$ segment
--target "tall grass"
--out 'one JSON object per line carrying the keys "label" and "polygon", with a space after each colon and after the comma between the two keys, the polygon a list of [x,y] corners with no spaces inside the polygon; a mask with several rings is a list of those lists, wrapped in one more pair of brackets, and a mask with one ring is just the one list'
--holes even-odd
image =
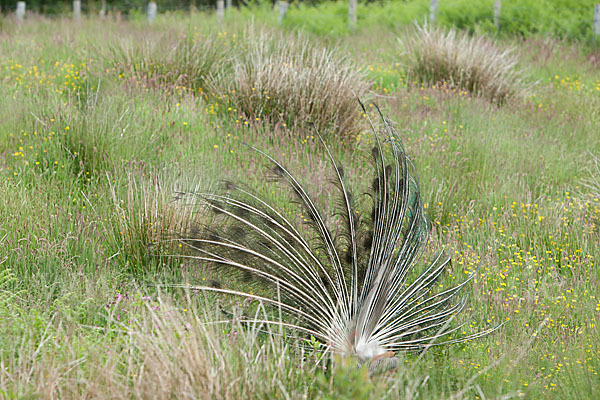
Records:
{"label": "tall grass", "polygon": [[298,35],[271,34],[264,31],[255,33],[250,31],[246,36],[244,49],[233,54],[230,69],[211,78],[211,89],[216,93],[221,93],[226,102],[234,107],[243,118],[252,121],[262,120],[303,130],[313,125],[321,132],[343,138],[353,138],[361,129],[361,115],[358,111],[357,99],[365,99],[369,85],[359,67],[353,62]]}
{"label": "tall grass", "polygon": [[458,32],[453,29],[447,30],[427,25],[416,26],[415,32],[401,41],[401,45],[406,54],[407,66],[409,78],[430,84],[448,85],[452,88],[463,90],[499,103],[504,102],[515,96],[522,96],[528,91],[518,68],[518,62],[513,49],[501,49],[488,38],[481,36],[473,37],[464,32]]}
{"label": "tall grass", "polygon": [[[499,38],[498,46],[517,47],[523,63],[540,82],[526,100],[500,108],[482,98],[436,86],[406,84],[394,34],[367,25],[344,41],[350,62],[376,76],[388,74],[373,94],[386,114],[396,122],[406,148],[420,172],[420,181],[434,228],[434,240],[446,243],[454,261],[441,285],[453,284],[468,272],[479,270],[470,294],[473,322],[461,328],[465,335],[506,321],[494,335],[461,345],[433,348],[422,355],[400,353],[401,368],[371,377],[366,369],[319,357],[321,348],[309,342],[303,353],[293,338],[282,342],[279,330],[236,322],[260,305],[246,301],[219,302],[192,292],[157,289],[157,283],[199,283],[208,275],[197,265],[180,260],[167,262],[156,247],[148,258],[147,243],[177,234],[176,224],[193,211],[176,202],[177,182],[201,181],[204,189],[223,179],[240,181],[263,170],[243,143],[250,143],[285,162],[319,193],[319,206],[336,204],[324,173],[326,156],[309,130],[292,139],[281,123],[275,126],[262,118],[247,128],[239,113],[221,108],[227,99],[203,86],[205,96],[182,96],[170,87],[179,83],[158,83],[147,91],[130,68],[116,74],[108,56],[106,39],[162,36],[173,44],[198,27],[199,35],[219,39],[219,32],[243,51],[248,15],[232,11],[219,28],[213,14],[160,15],[151,27],[144,20],[118,21],[89,19],[85,24],[72,24],[70,20],[29,19],[18,25],[5,20],[0,47],[0,168],[0,398],[114,398],[203,395],[202,389],[215,397],[278,398],[450,398],[457,393],[467,398],[597,399],[600,350],[598,279],[600,201],[591,186],[597,174],[588,154],[600,155],[599,73],[580,44],[547,39],[548,49],[531,40]],[[368,154],[374,145],[372,136],[360,133],[352,147],[327,140],[357,189],[370,183]],[[272,199],[292,220],[303,220],[295,205],[260,177],[249,184],[258,193],[273,194]],[[334,54],[342,50],[329,38],[311,38]],[[83,72],[87,83],[76,87]],[[150,221],[162,229],[148,229]]]}
{"label": "tall grass", "polygon": [[178,260],[168,259],[160,259],[162,254],[176,252],[177,245],[175,241],[180,238],[188,236],[198,230],[202,229],[204,222],[203,214],[194,202],[190,202],[182,193],[197,190],[198,184],[185,188],[179,183],[173,182],[163,176],[154,176],[151,180],[145,179],[140,179],[130,175],[127,179],[124,197],[121,190],[109,182],[111,196],[113,201],[117,217],[113,222],[114,232],[113,240],[117,246],[115,256],[119,256],[131,270],[140,272],[148,268],[149,264],[158,262],[163,269],[166,265],[172,266]]}
{"label": "tall grass", "polygon": [[[354,361],[322,357],[320,350],[291,337],[282,338],[283,327],[258,324],[247,324],[240,320],[242,309],[237,309],[234,320],[224,320],[210,302],[191,292],[176,305],[164,295],[144,296],[140,291],[118,296],[104,307],[104,322],[98,326],[80,326],[58,322],[59,314],[54,313],[39,321],[40,331],[23,326],[19,342],[12,342],[5,347],[6,352],[0,363],[0,394],[7,399],[19,399],[31,396],[42,399],[65,398],[153,399],[160,398],[191,399],[287,398],[292,399],[356,399],[395,398],[416,399],[431,395],[432,387],[427,369],[419,360],[411,367],[384,375],[379,382],[371,379],[366,366],[360,367]],[[454,399],[470,398],[466,394],[475,392],[472,386],[459,386],[445,394]],[[260,305],[255,312],[258,320],[266,312]],[[471,374],[471,385],[478,374]]]}
{"label": "tall grass", "polygon": [[600,198],[600,157],[599,157],[591,153],[591,165],[589,169],[589,175],[582,180],[582,185],[586,188],[591,196],[596,198]]}
{"label": "tall grass", "polygon": [[113,67],[116,74],[121,77],[125,76],[129,79],[134,79],[146,87],[152,88],[187,91],[198,94],[204,87],[207,80],[221,69],[229,51],[229,42],[225,40],[219,40],[216,35],[207,36],[196,34],[178,34],[173,33],[160,35],[153,34],[149,37],[121,38],[108,47],[105,56],[106,62]]}
{"label": "tall grass", "polygon": [[267,121],[287,128],[300,130],[313,126],[325,134],[348,138],[354,137],[362,128],[362,119],[357,106],[356,98],[365,100],[370,85],[361,70],[355,63],[331,50],[311,42],[301,35],[284,34],[253,27],[247,29],[241,34],[211,34],[169,35],[135,40],[122,39],[111,45],[103,58],[122,81],[141,83],[143,87],[169,91],[180,95],[191,94],[218,102],[218,111],[246,122]]}
{"label": "tall grass", "polygon": [[[291,357],[288,345],[276,338],[278,334],[259,325],[248,327],[238,322],[228,322],[224,324],[206,324],[206,319],[215,320],[220,317],[205,304],[204,309],[195,308],[190,300],[185,312],[162,299],[137,296],[120,296],[105,309],[106,321],[103,326],[85,327],[57,323],[57,313],[42,321],[41,332],[28,328],[22,333],[20,341],[7,346],[0,364],[0,395],[7,400],[33,396],[44,399],[67,398],[155,399],[160,398],[197,399],[226,399],[292,397],[297,398],[307,396],[310,380],[305,381],[319,365],[299,357]],[[128,321],[120,321],[125,309],[129,309]],[[291,381],[296,383],[293,387],[288,386]]]}

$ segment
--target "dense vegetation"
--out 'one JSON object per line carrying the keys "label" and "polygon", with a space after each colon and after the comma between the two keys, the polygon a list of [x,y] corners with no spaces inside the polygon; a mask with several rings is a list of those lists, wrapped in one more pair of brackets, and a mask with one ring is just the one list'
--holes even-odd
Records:
{"label": "dense vegetation", "polygon": [[[494,0],[484,0],[475,2],[466,0],[440,0],[436,22],[447,27],[455,27],[473,32],[499,33],[503,35],[526,37],[533,34],[540,34],[563,38],[593,40],[592,24],[595,0],[544,0],[540,1],[532,0],[517,1],[513,0],[502,0],[499,20],[500,30],[494,25]],[[430,0],[409,0],[405,1],[376,2],[360,4],[357,11],[359,29],[363,27],[367,29],[375,25],[391,29],[408,25],[414,21],[422,22],[429,18],[430,8]],[[300,26],[311,31],[322,34],[342,34],[348,32],[347,15],[348,11],[346,2],[323,2],[316,5],[301,4],[296,8],[292,7],[286,24],[290,26]]]}
{"label": "dense vegetation", "polygon": [[[151,27],[143,21],[87,20],[82,24],[34,17],[19,25],[9,18],[0,21],[0,220],[0,397],[199,398],[480,398],[598,398],[600,363],[598,272],[600,217],[600,180],[597,157],[600,151],[600,76],[594,43],[567,42],[529,33],[548,31],[528,28],[523,37],[479,41],[499,61],[484,68],[507,67],[512,73],[485,78],[514,88],[500,101],[483,85],[466,84],[480,65],[471,61],[454,68],[460,78],[433,76],[418,62],[438,59],[414,53],[409,43],[422,37],[416,29],[387,31],[366,16],[354,35],[319,35],[318,24],[307,26],[308,38],[271,28],[276,17],[257,7],[255,21],[247,24],[249,9],[230,13],[222,26],[204,14],[160,16]],[[285,162],[316,192],[326,183],[326,156],[305,119],[318,123],[335,155],[358,186],[369,167],[367,158],[373,139],[353,98],[358,93],[372,110],[375,101],[395,123],[417,168],[436,244],[446,243],[454,261],[440,285],[447,285],[479,271],[470,288],[466,334],[504,323],[494,334],[464,344],[435,348],[421,354],[399,354],[407,368],[372,377],[349,361],[322,359],[319,345],[300,351],[281,338],[279,328],[248,327],[238,322],[249,303],[205,295],[197,291],[157,288],[156,284],[201,284],[215,276],[204,264],[171,255],[183,253],[179,242],[170,240],[193,231],[208,218],[185,192],[215,189],[223,179],[243,180],[266,193],[292,216],[298,210],[264,178],[262,166],[243,143],[251,143]],[[290,12],[289,25],[314,20],[312,11],[301,7]],[[292,77],[310,70],[305,80],[278,80],[273,64]],[[333,93],[336,98],[312,108],[305,105]],[[327,189],[318,198],[324,208],[334,201]],[[431,56],[444,43],[431,41]],[[346,27],[343,19],[329,26]],[[476,32],[478,23],[463,25]]]}
{"label": "dense vegetation", "polygon": [[[561,38],[593,40],[592,24],[596,0],[502,0],[498,31],[494,23],[494,0],[471,1],[465,0],[440,0],[436,19],[439,24],[475,32],[500,33],[504,35],[526,37],[533,34],[541,34]],[[286,26],[304,29],[318,34],[341,35],[350,31],[347,21],[348,11],[348,1],[329,1],[305,0],[292,3],[285,22]],[[405,26],[415,21],[423,22],[430,17],[430,0],[392,0],[390,1],[360,1],[357,13],[359,29],[369,29],[374,25],[391,29]],[[187,14],[191,9],[215,9],[215,1],[201,0],[157,0],[159,12]],[[107,0],[106,4],[108,13],[137,18],[144,14],[148,2],[144,0]],[[28,0],[27,5],[28,10],[47,15],[67,15],[71,12],[72,0]],[[247,11],[256,15],[261,8],[263,14],[270,14],[275,1],[255,1],[233,0],[232,5],[242,11]],[[102,7],[101,1],[85,0],[82,3],[83,14],[96,16]],[[16,1],[0,0],[0,10],[5,13],[15,11]]]}

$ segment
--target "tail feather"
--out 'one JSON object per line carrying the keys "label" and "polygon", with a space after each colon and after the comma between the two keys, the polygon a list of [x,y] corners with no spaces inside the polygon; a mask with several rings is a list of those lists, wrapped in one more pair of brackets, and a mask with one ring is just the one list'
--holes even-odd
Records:
{"label": "tail feather", "polygon": [[[443,291],[436,291],[438,280],[450,263],[450,258],[443,250],[429,265],[418,267],[429,239],[431,223],[425,214],[416,171],[391,123],[378,110],[381,122],[381,132],[370,119],[376,145],[371,151],[374,167],[374,176],[368,193],[372,203],[371,215],[362,219],[348,182],[348,171],[336,161],[324,141],[317,132],[333,171],[332,182],[339,194],[334,220],[340,222],[337,235],[333,234],[323,214],[299,180],[283,165],[263,151],[248,146],[260,154],[270,163],[269,180],[283,183],[301,208],[306,220],[302,231],[296,224],[261,197],[242,185],[225,182],[226,194],[201,193],[197,196],[203,204],[212,210],[221,228],[214,232],[209,230],[205,238],[189,238],[182,241],[197,251],[196,259],[212,263],[218,271],[237,277],[243,282],[261,289],[261,296],[247,291],[205,286],[198,289],[247,296],[272,306],[289,317],[287,325],[305,333],[309,332],[328,345],[331,350],[365,359],[380,356],[390,351],[423,349],[430,346],[432,340],[446,338],[443,343],[451,343],[462,339],[449,337],[457,329],[446,329],[449,320],[464,309],[466,299],[461,293],[471,278]],[[468,340],[490,332],[485,331],[474,335],[465,336],[462,340]]]}

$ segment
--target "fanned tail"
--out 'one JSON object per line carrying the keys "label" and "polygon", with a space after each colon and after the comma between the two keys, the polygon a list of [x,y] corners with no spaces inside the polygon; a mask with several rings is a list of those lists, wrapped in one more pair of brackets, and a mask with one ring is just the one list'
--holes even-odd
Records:
{"label": "fanned tail", "polygon": [[396,130],[377,108],[380,118],[381,132],[369,118],[376,145],[371,151],[374,167],[374,177],[368,191],[373,205],[370,217],[363,217],[359,213],[347,179],[348,172],[335,159],[321,136],[317,133],[333,171],[333,183],[339,195],[337,213],[341,234],[333,235],[324,215],[300,181],[282,164],[264,152],[248,146],[268,160],[271,177],[285,186],[306,217],[302,229],[269,202],[242,185],[225,182],[225,193],[197,193],[198,200],[214,212],[217,225],[206,229],[202,237],[181,239],[197,253],[193,257],[209,264],[241,289],[210,285],[197,288],[214,292],[248,297],[272,306],[287,317],[285,325],[321,340],[332,350],[366,359],[378,357],[390,351],[424,349],[440,338],[439,344],[468,340],[486,334],[491,330],[457,338],[449,337],[461,327],[446,329],[448,322],[464,309],[467,297],[460,295],[472,277],[455,286],[436,291],[439,278],[450,264],[450,258],[443,250],[431,263],[418,267],[430,236],[431,223],[425,214],[415,167],[407,155]]}

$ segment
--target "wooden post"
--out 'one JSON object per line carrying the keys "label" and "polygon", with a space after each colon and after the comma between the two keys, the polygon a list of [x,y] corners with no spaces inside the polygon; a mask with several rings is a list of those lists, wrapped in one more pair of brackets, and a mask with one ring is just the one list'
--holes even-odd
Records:
{"label": "wooden post", "polygon": [[356,9],[357,11],[357,0],[349,0],[349,25],[351,30],[353,30],[356,28],[357,20]]}
{"label": "wooden post", "polygon": [[281,24],[286,14],[289,7],[289,4],[287,0],[279,0],[279,11],[278,24]]}
{"label": "wooden post", "polygon": [[594,21],[593,26],[594,34],[596,35],[600,35],[600,4],[596,4],[594,10],[595,10],[594,15]]}
{"label": "wooden post", "polygon": [[107,7],[106,0],[101,0],[101,4],[100,17],[102,19],[104,19],[106,15],[107,9]]}
{"label": "wooden post", "polygon": [[218,19],[221,20],[224,18],[224,0],[217,0],[217,9],[216,14]]}
{"label": "wooden post", "polygon": [[148,4],[147,14],[147,18],[149,23],[152,23],[156,17],[157,13],[157,6],[156,2],[152,1]]}
{"label": "wooden post", "polygon": [[18,1],[17,4],[16,12],[16,16],[17,20],[21,21],[25,18],[26,10],[26,5],[25,1]]}
{"label": "wooden post", "polygon": [[225,4],[226,9],[229,9],[227,10],[231,9],[232,5],[232,0],[226,0],[226,6]]}
{"label": "wooden post", "polygon": [[430,16],[429,21],[432,25],[433,24],[436,22],[437,11],[438,13],[439,0],[431,0],[430,5]]}
{"label": "wooden post", "polygon": [[80,20],[81,14],[81,0],[73,0],[73,18],[76,20]]}
{"label": "wooden post", "polygon": [[500,26],[501,6],[501,0],[495,0],[494,3],[494,24],[498,31],[499,29],[500,31]]}

